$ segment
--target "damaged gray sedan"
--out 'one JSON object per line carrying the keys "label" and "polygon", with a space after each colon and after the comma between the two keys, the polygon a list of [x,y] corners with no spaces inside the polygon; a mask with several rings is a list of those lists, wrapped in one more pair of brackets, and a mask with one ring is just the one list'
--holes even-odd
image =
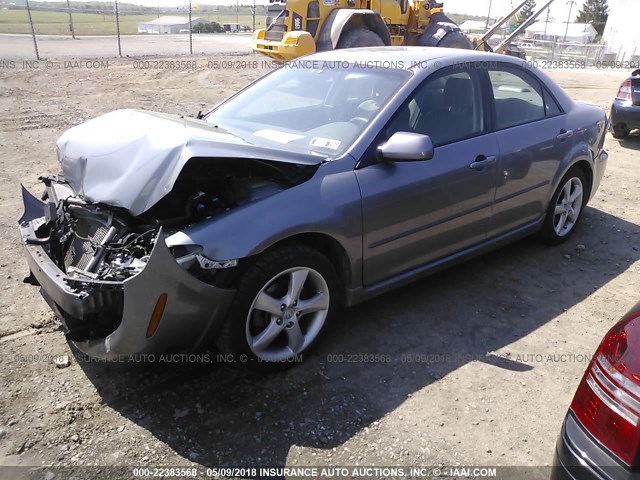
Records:
{"label": "damaged gray sedan", "polygon": [[564,242],[574,231],[586,204],[600,183],[608,158],[603,146],[607,124],[604,112],[599,107],[574,102],[542,72],[527,68],[516,58],[485,53],[416,47],[355,49],[321,53],[272,72],[198,118],[132,110],[115,111],[69,129],[56,145],[62,173],[44,178],[44,194],[35,196],[23,188],[25,212],[19,222],[29,268],[46,301],[63,321],[70,341],[82,352],[108,360],[123,355],[195,350],[213,343],[251,369],[275,369],[315,346],[341,306],[350,306],[469,257],[535,233],[550,244]]}

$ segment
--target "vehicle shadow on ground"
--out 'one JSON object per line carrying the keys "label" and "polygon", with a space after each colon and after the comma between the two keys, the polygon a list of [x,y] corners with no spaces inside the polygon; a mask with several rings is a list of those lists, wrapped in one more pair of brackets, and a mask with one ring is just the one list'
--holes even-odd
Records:
{"label": "vehicle shadow on ground", "polygon": [[636,131],[636,132],[631,134],[627,137],[623,139],[619,140],[620,145],[624,148],[640,151],[640,131]]}
{"label": "vehicle shadow on ground", "polygon": [[[549,247],[527,239],[343,312],[318,351],[304,363],[288,371],[260,378],[221,364],[139,368],[123,376],[117,367],[81,362],[83,370],[96,387],[104,402],[147,430],[184,457],[207,466],[243,466],[282,465],[295,459],[294,445],[326,449],[341,445],[363,428],[397,408],[411,395],[469,362],[479,360],[518,372],[534,367],[489,353],[521,339],[588,297],[638,261],[640,254],[634,247],[640,227],[593,208],[587,208],[580,230],[565,246]],[[424,363],[406,362],[411,355],[426,359]],[[606,246],[616,241],[616,249]],[[376,360],[375,355],[389,355]]]}

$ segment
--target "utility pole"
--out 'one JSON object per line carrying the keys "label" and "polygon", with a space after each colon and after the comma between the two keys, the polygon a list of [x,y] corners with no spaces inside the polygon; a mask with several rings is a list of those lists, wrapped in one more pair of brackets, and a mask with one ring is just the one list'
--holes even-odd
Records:
{"label": "utility pole", "polygon": [[236,0],[236,24],[239,24],[239,0]]}
{"label": "utility pole", "polygon": [[37,44],[35,31],[32,18],[29,1],[27,0],[26,0],[26,4],[28,15],[30,25],[31,29],[34,46],[37,61],[41,59],[40,58]]}
{"label": "utility pole", "polygon": [[115,0],[115,13],[116,23],[117,35],[118,51],[119,57],[122,57],[121,46],[120,28],[119,19],[119,12],[117,0]]}
{"label": "utility pole", "polygon": [[[486,24],[485,26],[487,31],[489,28],[490,17],[492,5],[492,0],[489,0],[489,5],[486,22]],[[254,1],[255,3],[255,0]]]}
{"label": "utility pole", "polygon": [[76,39],[75,34],[72,16],[70,4],[70,2],[71,1],[67,0],[67,4],[69,19],[69,25],[73,40],[74,39]]}
{"label": "utility pole", "polygon": [[566,3],[569,5],[570,5],[569,14],[567,19],[567,23],[564,38],[564,42],[566,43],[569,26],[569,22],[570,22],[573,5],[577,3],[576,2],[575,0],[570,0]]}
{"label": "utility pole", "polygon": [[192,4],[191,0],[189,0],[189,38],[190,54],[193,54],[192,30]]}
{"label": "utility pole", "polygon": [[550,11],[550,6],[547,10],[546,20],[545,23],[545,27],[543,35],[543,40],[547,41],[546,40],[546,37],[547,29],[549,21]]}
{"label": "utility pole", "polygon": [[252,30],[255,31],[256,29],[255,19],[256,15],[256,5],[255,0],[253,0],[252,18],[253,26]]}

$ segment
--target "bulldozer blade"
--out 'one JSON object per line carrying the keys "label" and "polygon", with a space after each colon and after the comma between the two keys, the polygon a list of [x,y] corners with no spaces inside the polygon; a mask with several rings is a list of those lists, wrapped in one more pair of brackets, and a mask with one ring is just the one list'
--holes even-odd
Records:
{"label": "bulldozer blade", "polygon": [[550,5],[555,0],[548,0],[544,6],[538,10],[522,24],[508,37],[500,44],[493,51],[497,53],[502,53],[508,45],[540,16]]}

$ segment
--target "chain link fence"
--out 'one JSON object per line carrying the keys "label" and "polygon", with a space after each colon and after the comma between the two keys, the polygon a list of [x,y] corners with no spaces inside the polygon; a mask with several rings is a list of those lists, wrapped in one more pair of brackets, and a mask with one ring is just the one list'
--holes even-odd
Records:
{"label": "chain link fence", "polygon": [[601,44],[589,44],[536,40],[530,43],[525,40],[520,44],[525,51],[529,62],[536,63],[544,68],[561,68],[565,64],[569,69],[572,65],[578,67],[618,68],[622,69],[635,68],[640,68],[640,51],[633,50],[631,54],[622,51],[618,52],[607,51],[606,46]]}
{"label": "chain link fence", "polygon": [[[190,3],[181,8],[147,7],[117,2],[80,2],[52,3],[30,0],[23,6],[4,0],[0,0],[0,59],[96,58],[181,55],[242,54],[250,53],[250,32],[257,28],[264,28],[267,15],[267,5],[199,5]],[[526,52],[528,62],[544,68],[598,67],[627,69],[640,67],[640,52],[609,52],[600,44],[588,44],[522,39],[520,44]]]}
{"label": "chain link fence", "polygon": [[74,57],[128,57],[191,54],[250,53],[250,33],[256,28],[264,28],[267,13],[266,6],[257,5],[213,6],[209,5],[170,9],[145,7],[128,4],[119,5],[117,1],[94,3],[67,2],[66,7],[61,3],[30,2],[23,6],[0,2],[0,58],[35,59]]}

